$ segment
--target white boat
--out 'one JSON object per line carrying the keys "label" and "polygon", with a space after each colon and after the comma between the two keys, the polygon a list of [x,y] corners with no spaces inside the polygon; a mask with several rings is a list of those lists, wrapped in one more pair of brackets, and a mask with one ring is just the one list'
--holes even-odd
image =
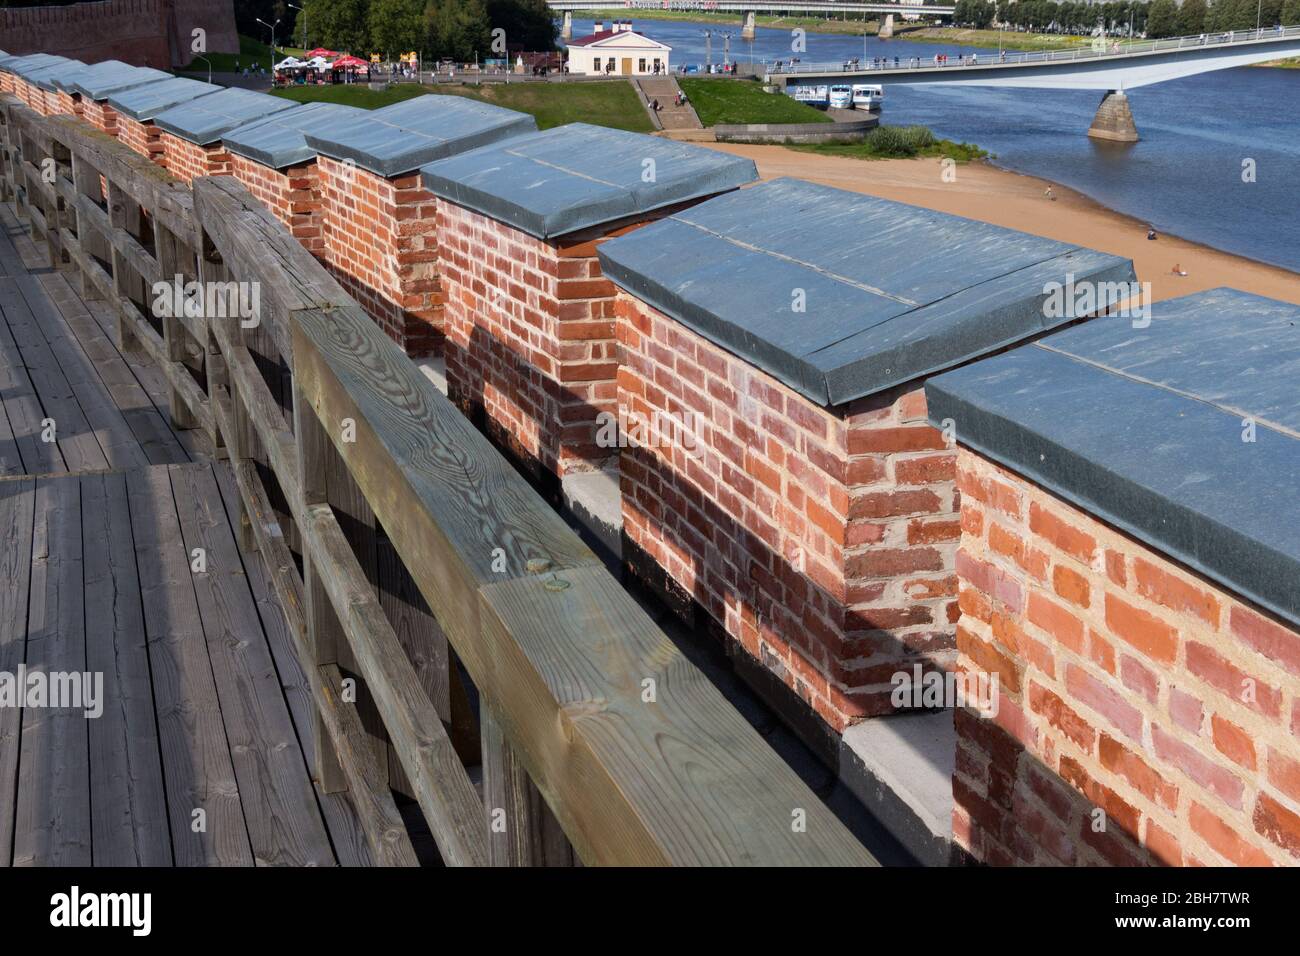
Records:
{"label": "white boat", "polygon": [[873,84],[855,84],[852,88],[852,104],[855,109],[870,111],[881,111],[884,92],[882,86]]}
{"label": "white boat", "polygon": [[828,98],[828,104],[830,108],[839,109],[851,109],[853,105],[853,89],[848,85],[834,85],[830,87]]}

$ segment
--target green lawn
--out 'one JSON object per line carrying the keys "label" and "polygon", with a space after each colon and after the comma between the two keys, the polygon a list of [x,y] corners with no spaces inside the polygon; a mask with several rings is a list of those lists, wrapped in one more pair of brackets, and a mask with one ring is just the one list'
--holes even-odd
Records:
{"label": "green lawn", "polygon": [[302,102],[327,101],[370,109],[378,108],[424,94],[458,95],[476,99],[533,115],[540,130],[576,122],[646,133],[653,131],[652,123],[631,84],[624,80],[558,83],[523,82],[506,84],[460,85],[441,84],[435,87],[425,87],[412,83],[396,84],[381,92],[370,90],[365,84],[289,87],[275,90],[273,94]]}
{"label": "green lawn", "polygon": [[619,79],[609,81],[491,84],[438,87],[438,92],[470,97],[533,115],[540,129],[578,122],[644,133],[653,132],[653,125],[636,92],[628,81]]}
{"label": "green lawn", "polygon": [[[240,54],[213,53],[205,55],[214,72],[236,72],[236,61],[241,69],[259,63],[269,71],[272,63],[270,47],[266,42],[240,35]],[[175,72],[207,75],[209,63],[196,57],[184,66],[176,68]],[[274,61],[277,62],[288,55],[299,55],[306,51],[293,47],[284,47],[277,43]]]}
{"label": "green lawn", "polygon": [[720,124],[772,124],[825,123],[834,122],[824,112],[796,101],[788,95],[766,93],[756,81],[736,79],[681,77],[678,83],[694,107],[703,125],[709,127]]}
{"label": "green lawn", "polygon": [[302,103],[319,102],[337,103],[367,109],[376,109],[427,93],[429,89],[414,83],[396,84],[383,91],[371,91],[365,83],[357,84],[339,84],[319,86],[293,86],[272,90],[272,94]]}
{"label": "green lawn", "polygon": [[950,158],[959,163],[985,158],[990,154],[974,144],[960,143],[935,137],[928,128],[920,126],[879,126],[868,134],[864,142],[850,143],[788,144],[789,149],[867,160],[902,158],[940,157]]}

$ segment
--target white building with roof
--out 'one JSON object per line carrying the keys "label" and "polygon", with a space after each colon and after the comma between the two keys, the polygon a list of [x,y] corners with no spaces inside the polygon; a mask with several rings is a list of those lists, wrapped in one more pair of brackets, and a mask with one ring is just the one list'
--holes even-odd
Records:
{"label": "white building with roof", "polygon": [[593,34],[569,40],[567,45],[568,55],[567,66],[569,73],[577,75],[640,76],[669,73],[671,47],[634,30],[630,21],[614,21],[607,30],[602,22],[596,22]]}

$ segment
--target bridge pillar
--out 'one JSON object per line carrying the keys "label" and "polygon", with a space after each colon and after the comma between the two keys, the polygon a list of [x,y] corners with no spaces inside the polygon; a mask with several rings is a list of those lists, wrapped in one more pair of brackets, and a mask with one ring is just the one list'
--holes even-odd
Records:
{"label": "bridge pillar", "polygon": [[894,34],[894,15],[891,13],[886,15],[884,22],[878,27],[878,38],[891,38]]}
{"label": "bridge pillar", "polygon": [[572,38],[572,11],[564,11],[562,25],[561,38],[567,40]]}
{"label": "bridge pillar", "polygon": [[1111,90],[1106,93],[1100,104],[1088,133],[1092,138],[1118,142],[1137,142],[1140,137],[1125,93],[1118,90]]}
{"label": "bridge pillar", "polygon": [[743,14],[743,19],[741,37],[744,40],[751,40],[755,39],[756,33],[756,13],[753,11],[745,11]]}

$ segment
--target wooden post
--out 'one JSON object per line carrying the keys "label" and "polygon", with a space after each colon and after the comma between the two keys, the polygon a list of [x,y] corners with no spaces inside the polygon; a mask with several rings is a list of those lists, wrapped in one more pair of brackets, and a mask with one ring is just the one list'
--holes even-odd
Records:
{"label": "wooden post", "polygon": [[480,723],[482,734],[483,795],[488,826],[489,858],[492,866],[573,866],[575,861],[574,852],[560,826],[503,734],[502,729],[486,702],[480,700]]}
{"label": "wooden post", "polygon": [[[326,475],[328,460],[333,451],[323,427],[301,393],[295,388],[293,396],[293,415],[301,498],[304,512],[307,506],[328,503],[328,485]],[[315,655],[315,660],[304,662],[304,666],[339,663],[339,651],[347,646],[346,636],[315,570],[310,552],[303,549],[303,576],[307,640]],[[317,711],[313,735],[315,744],[314,769],[317,781],[325,792],[337,792],[348,788],[329,736]],[[387,759],[381,765],[381,773],[387,770]]]}
{"label": "wooden post", "polygon": [[[177,281],[184,282],[194,267],[191,260],[189,271],[185,267],[185,254],[189,251],[172,232],[155,219],[153,225],[155,254],[159,263],[159,279],[169,284]],[[168,360],[186,362],[188,357],[186,349],[187,331],[181,317],[169,314],[161,317],[162,333]],[[171,424],[178,429],[193,429],[197,422],[175,387],[169,389],[169,401]]]}
{"label": "wooden post", "polygon": [[[200,225],[200,247],[197,256],[198,281],[203,284],[224,280],[230,274],[221,257]],[[214,382],[227,383],[226,371],[220,348],[212,331],[211,318],[205,315],[202,319],[204,340],[202,344],[204,365],[208,378],[210,390]],[[227,454],[223,436],[214,416],[209,437],[214,457],[218,460],[226,458]],[[244,457],[254,457],[250,452]],[[241,511],[241,527],[243,517]]]}
{"label": "wooden post", "polygon": [[[85,215],[78,210],[75,214],[78,240],[83,252],[104,262],[111,261],[107,237],[102,236]],[[76,192],[98,204],[103,200],[98,170],[88,164],[79,153],[74,152],[72,156],[73,179]],[[81,280],[80,296],[86,300],[94,300],[102,298],[95,284],[84,272],[80,272]]]}
{"label": "wooden post", "polygon": [[[133,198],[126,193],[113,181],[107,181],[107,198],[110,227],[115,231],[122,230],[134,237],[140,234],[140,208]],[[119,297],[124,297],[138,303],[145,302],[142,279],[132,268],[115,242],[110,247],[114,290]],[[118,327],[119,344],[123,351],[140,351],[141,347],[130,327],[128,320],[119,308]]]}

